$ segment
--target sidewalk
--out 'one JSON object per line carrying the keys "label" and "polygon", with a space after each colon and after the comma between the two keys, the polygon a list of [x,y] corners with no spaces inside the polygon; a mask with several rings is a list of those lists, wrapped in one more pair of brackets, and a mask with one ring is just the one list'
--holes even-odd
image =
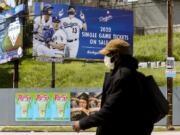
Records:
{"label": "sidewalk", "polygon": [[[0,132],[0,135],[95,135],[95,132],[82,132],[78,133],[74,132]],[[180,135],[180,131],[169,131],[163,132],[163,131],[161,132],[153,132],[152,135]]]}

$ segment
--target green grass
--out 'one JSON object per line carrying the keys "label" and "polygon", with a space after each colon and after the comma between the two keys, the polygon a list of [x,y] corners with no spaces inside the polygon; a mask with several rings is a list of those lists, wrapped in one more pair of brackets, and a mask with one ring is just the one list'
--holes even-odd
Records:
{"label": "green grass", "polygon": [[[56,64],[56,88],[83,88],[102,87],[104,75],[104,72],[108,71],[103,63],[96,63],[74,62],[70,62],[72,63]],[[21,60],[19,72],[20,72],[19,88],[51,88],[51,63],[38,62],[33,60],[31,56],[31,49],[27,49],[28,55]],[[167,43],[166,34],[154,34],[156,35],[136,36],[134,38],[134,56],[141,61],[149,61],[160,60],[164,61],[166,57],[166,49]],[[0,127],[0,131],[72,131],[72,128],[69,126],[14,126],[7,126],[5,127]],[[13,66],[12,62],[0,65],[0,88],[12,88],[13,76]],[[138,70],[148,75],[153,75],[160,86],[166,86],[165,68],[152,69],[148,68],[141,68]],[[180,60],[180,34],[176,33],[174,37],[174,49],[173,53],[176,58],[176,60]],[[178,74],[174,80],[174,86],[180,86],[180,74]],[[158,131],[166,131],[166,127],[157,127],[153,130]],[[176,63],[176,70],[180,73],[180,63]],[[88,130],[91,131],[95,131],[95,128]],[[180,128],[176,128],[176,130],[180,130]]]}
{"label": "green grass", "polygon": [[[70,62],[72,63],[56,64],[56,88],[87,88],[102,87],[103,83],[104,76],[104,72],[108,71],[103,63],[96,63],[74,62]],[[19,84],[19,88],[51,88],[51,77],[52,79],[51,68],[52,64],[43,62],[34,61],[32,58],[32,48],[26,50],[28,55],[25,56],[21,59],[19,73],[20,77]],[[140,61],[149,61],[160,60],[164,61],[166,57],[167,39],[167,34],[155,34],[153,35],[137,36],[136,34],[134,37],[134,56]],[[13,66],[12,62],[0,65],[0,88],[12,88],[13,78]],[[165,68],[152,69],[138,69],[146,74],[152,74],[160,86],[166,86]],[[174,49],[173,53],[176,58],[176,60],[180,60],[180,33],[174,33]],[[174,86],[180,86],[180,74],[178,74],[174,81]],[[179,73],[180,71],[180,64],[177,64],[176,69]]]}
{"label": "green grass", "polygon": [[[162,61],[166,60],[167,52],[167,34],[152,34],[154,35],[149,35],[141,36],[135,35],[134,38],[134,56],[140,60],[141,61],[153,61],[158,60]],[[173,56],[175,57],[176,61],[180,61],[180,33],[174,33],[173,38]]]}
{"label": "green grass", "polygon": [[[40,132],[38,131],[44,132],[48,131],[49,132],[53,131],[54,132],[73,132],[73,130],[71,126],[3,126],[5,127],[0,127],[0,131],[1,131],[5,132],[4,131],[8,132],[9,130],[9,132],[14,131],[18,132],[19,131],[26,131],[30,132],[32,131],[36,131]],[[155,131],[167,131],[167,130],[165,126],[158,126],[156,127],[155,125],[154,130]],[[96,131],[96,128],[93,128],[89,129],[84,131],[96,132],[94,131]],[[180,127],[175,127],[176,132],[177,131],[180,131]]]}
{"label": "green grass", "polygon": [[[2,126],[1,128],[0,126],[0,131],[4,131],[8,132],[9,130],[9,132],[14,131],[18,132],[19,131],[28,131],[28,132],[32,131],[36,131],[40,132],[38,131],[47,132],[45,131],[52,132],[50,131],[55,132],[63,132],[61,131],[66,132],[74,132],[71,126]],[[91,128],[87,130],[85,131],[88,131],[95,132],[96,130],[96,128]]]}
{"label": "green grass", "polygon": [[[103,83],[104,75],[104,73],[109,70],[104,66],[104,63],[94,63],[74,62],[70,62],[72,63],[56,64],[56,88],[87,88],[102,87]],[[39,62],[35,61],[30,58],[27,58],[21,62],[20,65],[19,73],[20,77],[19,84],[19,88],[50,88],[51,86],[51,77],[52,79],[51,71],[52,73],[51,68],[52,64],[50,63]],[[2,64],[4,65],[0,65],[0,88],[12,88],[13,72],[13,65],[11,64]],[[150,68],[140,68],[139,71],[140,71],[147,75],[153,75],[160,86],[166,86],[165,68],[160,68],[156,69]],[[176,78],[174,80],[174,86],[180,86],[180,74],[177,74]],[[177,62],[176,70],[180,72],[180,67],[178,63]]]}
{"label": "green grass", "polygon": [[[152,68],[140,68],[139,71],[140,71],[147,75],[153,75],[159,86],[166,86],[166,83],[167,79],[165,75],[165,70],[167,69],[163,68],[154,69]],[[174,77],[173,82],[174,86],[180,86],[180,74],[177,74],[175,78]],[[176,71],[179,71],[180,73],[180,66],[176,66]]]}
{"label": "green grass", "polygon": [[[74,62],[70,62],[72,63],[56,64],[56,88],[83,88],[102,87],[104,75],[104,72],[107,71],[103,63],[94,63]],[[19,88],[50,88],[51,86],[52,73],[51,68],[52,64],[51,63],[47,63],[34,61],[31,59],[27,58],[27,59],[22,61],[20,64],[19,73],[20,77],[19,84]],[[10,80],[12,80],[13,66],[12,64],[3,64],[5,65],[0,65],[0,73],[1,71],[0,78],[0,87],[3,88],[7,88],[12,86]]]}

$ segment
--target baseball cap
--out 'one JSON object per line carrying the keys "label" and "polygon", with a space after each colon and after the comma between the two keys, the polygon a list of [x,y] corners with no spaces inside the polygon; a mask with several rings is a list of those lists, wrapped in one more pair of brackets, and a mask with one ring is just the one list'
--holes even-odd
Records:
{"label": "baseball cap", "polygon": [[68,10],[75,10],[75,6],[71,5],[68,7]]}
{"label": "baseball cap", "polygon": [[122,39],[116,38],[118,39],[114,39],[110,40],[106,46],[107,47],[105,47],[101,50],[99,52],[100,54],[107,55],[111,53],[112,52],[116,52],[122,54],[130,54],[129,50],[129,46],[130,46],[128,42],[127,42]]}
{"label": "baseball cap", "polygon": [[69,6],[68,9],[68,13],[73,13],[71,12],[75,13],[76,11],[74,6]]}
{"label": "baseball cap", "polygon": [[42,14],[45,15],[49,15],[48,9],[43,9]]}
{"label": "baseball cap", "polygon": [[42,9],[51,9],[49,8],[53,9],[53,6],[51,4],[47,3],[45,5],[44,3],[44,8]]}
{"label": "baseball cap", "polygon": [[52,19],[52,23],[53,22],[59,23],[60,22],[60,18],[58,16],[54,16]]}

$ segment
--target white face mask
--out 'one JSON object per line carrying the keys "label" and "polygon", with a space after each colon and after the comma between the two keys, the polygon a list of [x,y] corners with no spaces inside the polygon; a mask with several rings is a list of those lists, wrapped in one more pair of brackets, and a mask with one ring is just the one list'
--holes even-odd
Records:
{"label": "white face mask", "polygon": [[111,58],[107,56],[105,56],[104,59],[105,66],[109,68],[110,69],[114,69],[114,63],[111,62]]}

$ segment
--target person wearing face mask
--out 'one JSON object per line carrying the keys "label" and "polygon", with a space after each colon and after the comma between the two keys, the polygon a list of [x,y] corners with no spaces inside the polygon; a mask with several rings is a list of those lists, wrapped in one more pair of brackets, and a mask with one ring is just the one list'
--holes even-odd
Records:
{"label": "person wearing face mask", "polygon": [[85,16],[81,11],[80,15],[80,19],[75,16],[76,15],[76,11],[74,6],[69,6],[68,11],[68,17],[62,18],[61,20],[63,29],[64,29],[67,35],[67,46],[69,50],[69,57],[72,58],[76,58],[77,56],[78,51],[79,47],[79,38],[80,30],[86,31],[87,29],[87,25],[85,20]]}
{"label": "person wearing face mask", "polygon": [[141,94],[142,86],[137,79],[135,74],[138,68],[138,62],[130,53],[130,45],[125,41],[121,39],[112,39],[106,46],[106,47],[99,51],[101,54],[105,55],[104,60],[105,64],[110,70],[110,72],[105,74],[105,77],[101,101],[101,109],[97,112],[84,118],[79,121],[74,122],[73,129],[77,132],[93,127],[97,127],[96,135],[131,135],[135,134],[140,135],[150,135],[153,129],[153,123],[146,120],[145,113],[143,106],[142,98]]}

